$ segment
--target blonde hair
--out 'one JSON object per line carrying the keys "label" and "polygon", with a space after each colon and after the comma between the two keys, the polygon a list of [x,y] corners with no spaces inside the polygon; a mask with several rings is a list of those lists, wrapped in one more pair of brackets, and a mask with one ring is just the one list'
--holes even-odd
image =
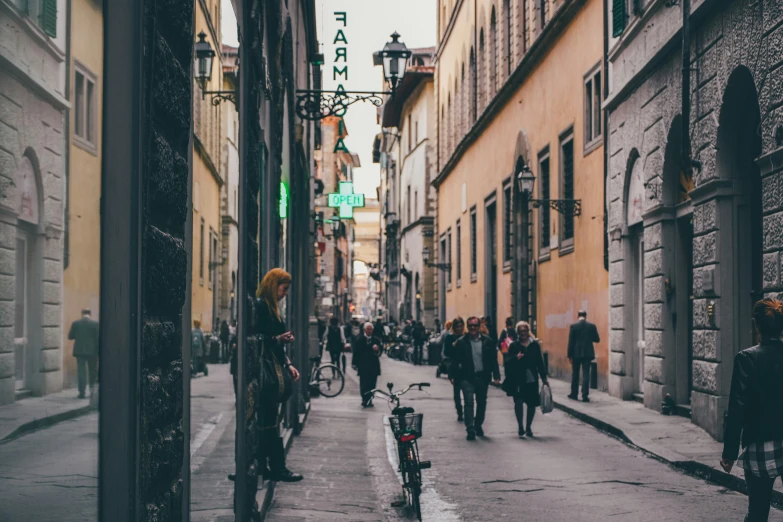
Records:
{"label": "blonde hair", "polygon": [[531,329],[530,324],[526,321],[520,321],[516,323],[515,330],[517,330],[521,327],[526,325],[529,331]]}
{"label": "blonde hair", "polygon": [[280,317],[277,293],[278,286],[282,284],[290,284],[292,281],[291,275],[281,268],[274,268],[267,273],[257,287],[256,297],[263,299],[271,311],[279,321]]}
{"label": "blonde hair", "polygon": [[452,321],[447,321],[445,325],[445,330],[450,332],[452,328]]}

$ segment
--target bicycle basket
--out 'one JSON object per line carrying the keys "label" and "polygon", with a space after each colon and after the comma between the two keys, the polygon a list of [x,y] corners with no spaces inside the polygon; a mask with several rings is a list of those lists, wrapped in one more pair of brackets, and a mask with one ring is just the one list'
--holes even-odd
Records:
{"label": "bicycle basket", "polygon": [[398,440],[407,433],[413,434],[418,438],[422,436],[423,414],[419,413],[405,415],[404,417],[392,416],[389,417],[390,426],[395,437]]}

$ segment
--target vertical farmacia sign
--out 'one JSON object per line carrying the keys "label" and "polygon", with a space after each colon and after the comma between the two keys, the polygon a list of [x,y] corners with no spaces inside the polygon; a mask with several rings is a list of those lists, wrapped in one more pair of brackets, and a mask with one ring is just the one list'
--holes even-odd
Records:
{"label": "vertical farmacia sign", "polygon": [[[347,29],[347,13],[343,11],[337,11],[332,14],[334,14],[336,22],[343,25],[338,28],[334,38],[333,43],[336,47],[334,61],[332,71],[334,81],[339,82],[336,91],[338,94],[346,91],[342,81],[348,81],[349,77],[349,73],[347,56],[348,48],[348,40],[345,32]],[[349,152],[342,137],[343,131],[343,122],[341,119],[339,126],[338,138],[334,148],[335,153],[339,151]],[[343,117],[346,111],[344,107],[337,116]]]}

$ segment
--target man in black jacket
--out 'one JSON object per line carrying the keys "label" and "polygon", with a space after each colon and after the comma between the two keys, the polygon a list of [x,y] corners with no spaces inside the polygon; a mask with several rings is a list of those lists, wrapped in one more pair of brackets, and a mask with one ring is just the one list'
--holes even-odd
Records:
{"label": "man in black jacket", "polygon": [[582,371],[582,402],[589,402],[590,372],[590,364],[596,358],[593,343],[601,342],[596,326],[586,320],[587,312],[581,309],[578,313],[578,321],[570,326],[568,346],[568,358],[572,365],[572,379],[570,399],[577,400],[578,394],[580,366]]}
{"label": "man in black jacket", "polygon": [[[465,410],[464,415],[467,434],[467,440],[475,440],[476,435],[484,436],[482,425],[485,419],[487,395],[490,379],[494,379],[495,384],[500,382],[496,343],[493,339],[479,332],[481,322],[478,317],[470,317],[467,321],[468,335],[461,337],[456,343],[453,349],[453,362],[450,368],[450,379],[459,383],[465,399]],[[474,415],[474,396],[476,404],[476,409]]]}
{"label": "man in black jacket", "polygon": [[85,398],[85,391],[89,380],[90,394],[95,393],[95,386],[98,374],[99,338],[99,323],[92,319],[90,309],[82,309],[82,319],[73,322],[67,338],[74,341],[73,350],[73,355],[77,360],[77,369],[79,398]]}
{"label": "man in black jacket", "polygon": [[[462,317],[458,316],[452,321],[451,330],[444,338],[443,343],[443,351],[444,357],[448,358],[450,366],[454,364],[454,347],[456,343],[464,334],[464,329],[465,325]],[[460,382],[452,379],[453,393],[454,401],[458,416],[458,422],[463,422],[463,409]],[[451,368],[448,373],[451,374]]]}
{"label": "man in black jacket", "polygon": [[382,343],[380,339],[373,335],[373,327],[372,323],[368,322],[364,325],[364,335],[358,336],[353,342],[352,348],[353,352],[353,359],[352,364],[357,367],[360,379],[360,390],[362,401],[362,407],[372,407],[372,395],[368,395],[372,389],[376,388],[377,378],[381,373],[380,356]]}

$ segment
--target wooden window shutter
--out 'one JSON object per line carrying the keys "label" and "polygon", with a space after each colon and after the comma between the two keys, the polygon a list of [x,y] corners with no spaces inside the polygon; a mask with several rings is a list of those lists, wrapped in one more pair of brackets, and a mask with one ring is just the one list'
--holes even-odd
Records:
{"label": "wooden window shutter", "polygon": [[56,38],[57,26],[57,0],[42,0],[40,18],[40,23],[41,27],[46,34],[53,38]]}
{"label": "wooden window shutter", "polygon": [[612,0],[613,26],[613,37],[619,37],[623,32],[626,25],[626,0]]}

